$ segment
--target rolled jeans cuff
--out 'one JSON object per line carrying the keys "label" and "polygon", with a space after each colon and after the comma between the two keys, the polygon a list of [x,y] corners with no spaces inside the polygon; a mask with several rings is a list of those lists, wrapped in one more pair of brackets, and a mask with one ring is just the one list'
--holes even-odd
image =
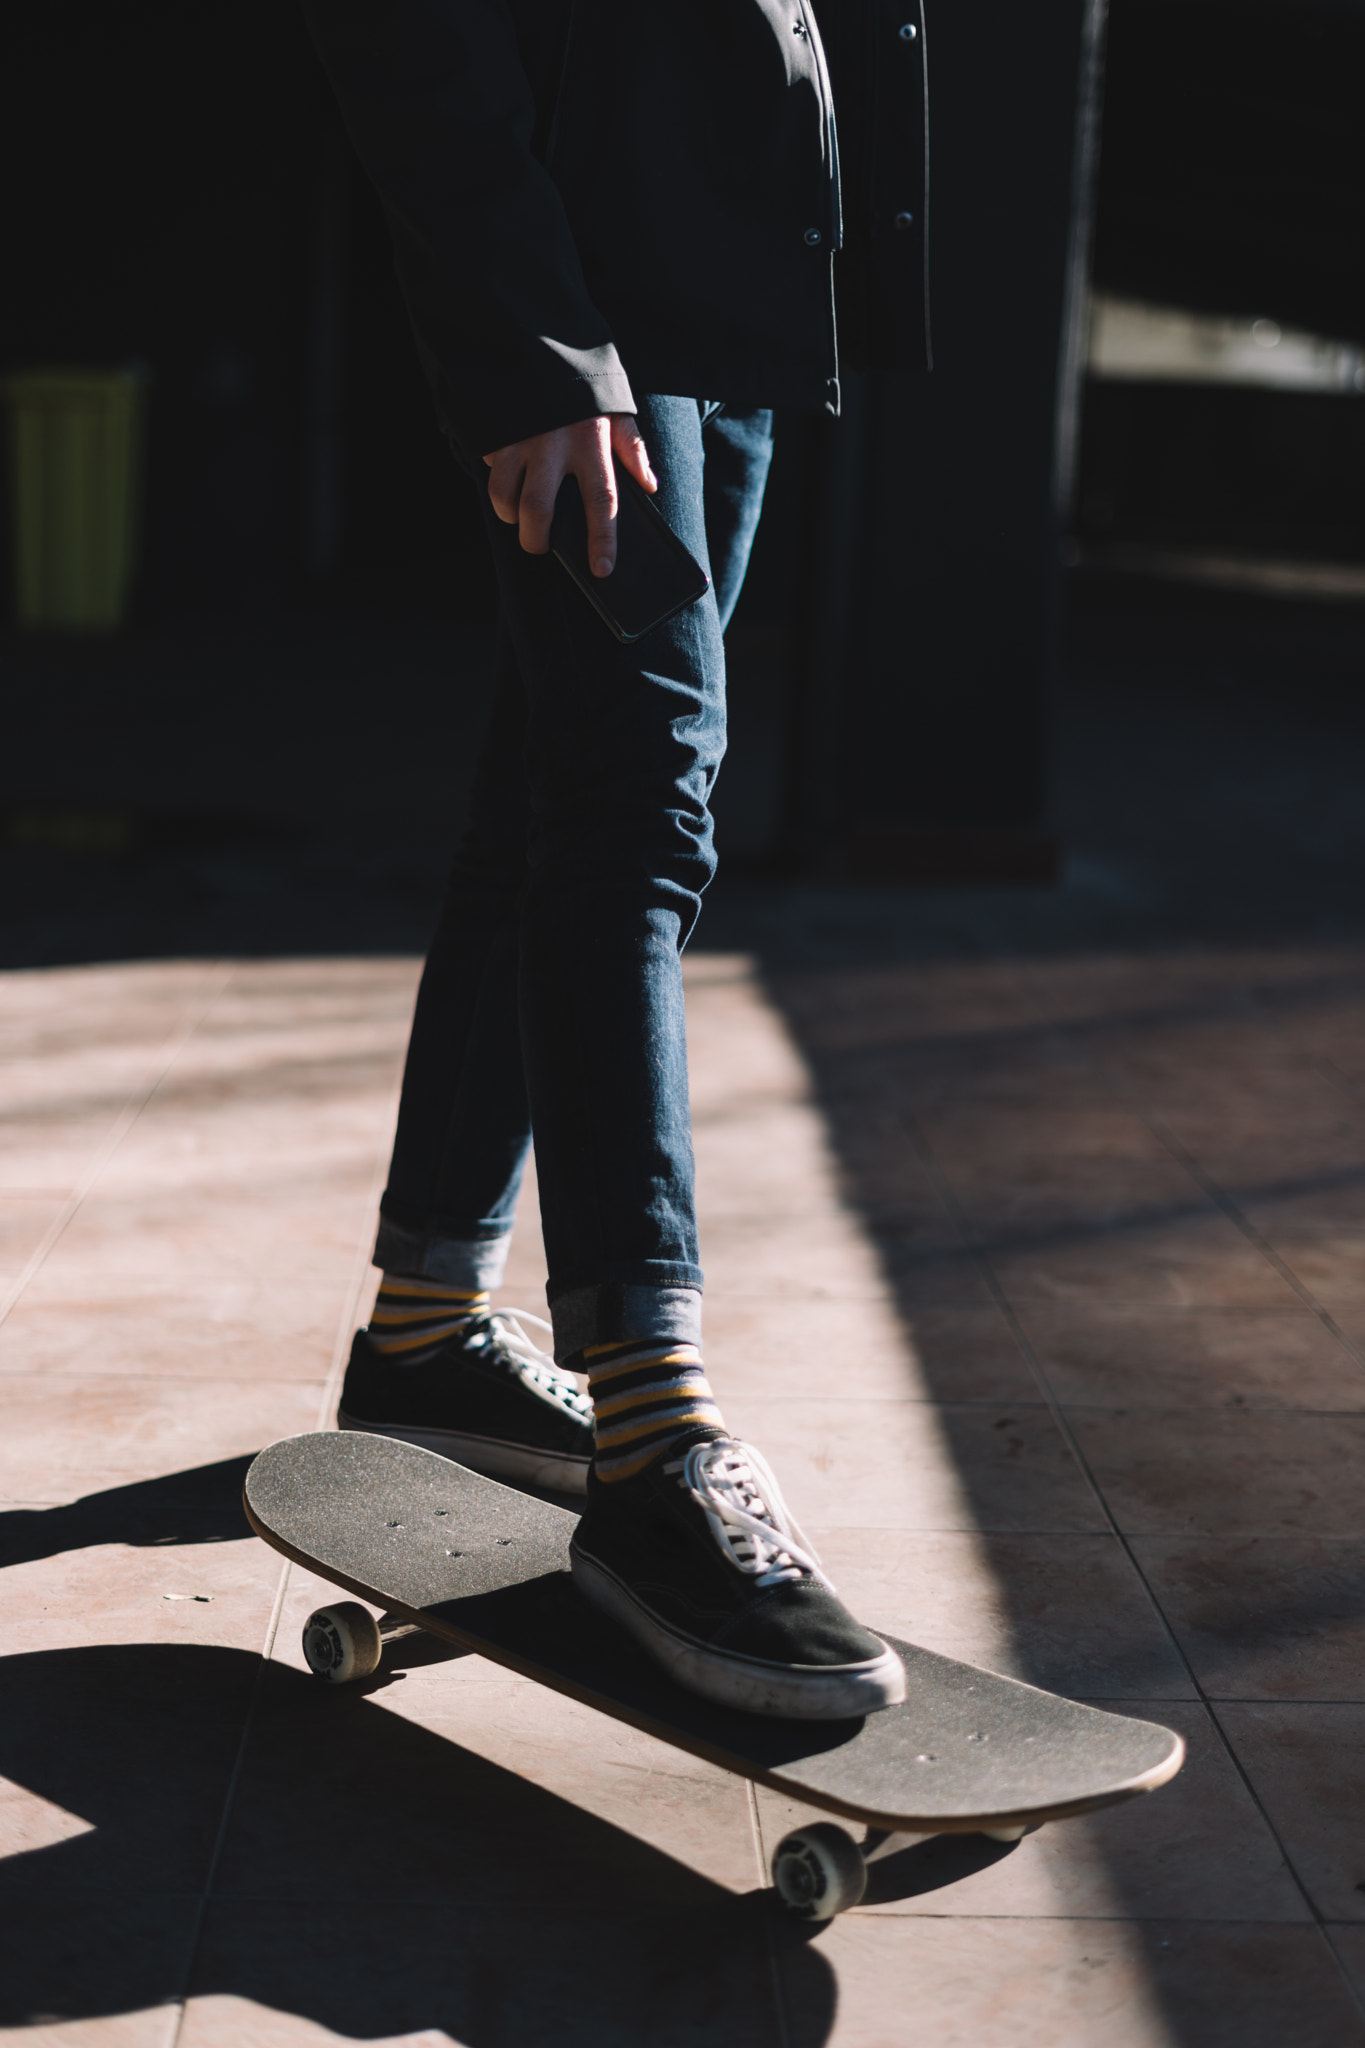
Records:
{"label": "rolled jeans cuff", "polygon": [[701,1345],[702,1299],[700,1288],[609,1282],[573,1290],[558,1297],[550,1305],[556,1359],[563,1364],[592,1345],[636,1339],[662,1339],[674,1342]]}
{"label": "rolled jeans cuff", "polygon": [[410,1228],[381,1215],[372,1262],[386,1272],[427,1279],[470,1291],[485,1291],[501,1286],[511,1242],[512,1230],[473,1239],[455,1239]]}

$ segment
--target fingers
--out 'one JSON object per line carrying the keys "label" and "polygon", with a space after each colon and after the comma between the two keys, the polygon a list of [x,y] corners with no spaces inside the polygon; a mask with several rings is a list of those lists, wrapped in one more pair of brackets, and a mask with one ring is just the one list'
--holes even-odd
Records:
{"label": "fingers", "polygon": [[593,575],[600,577],[610,575],[615,566],[617,550],[616,522],[618,501],[615,473],[611,458],[611,428],[607,419],[590,422],[594,430],[590,443],[584,446],[575,470],[583,500],[588,530],[588,559]]}
{"label": "fingers", "polygon": [[530,553],[547,553],[556,499],[565,475],[577,467],[573,437],[580,429],[557,429],[507,446],[482,458],[490,469],[489,498],[497,517],[505,523],[518,525],[521,546]]}
{"label": "fingers", "polygon": [[526,443],[515,443],[483,458],[490,469],[489,496],[498,519],[507,524],[517,524],[524,476],[526,472]]}
{"label": "fingers", "polygon": [[527,461],[518,504],[519,539],[523,551],[539,555],[548,552],[556,499],[565,475],[574,467],[571,448],[564,445],[563,432],[536,437],[524,445],[527,451]]}
{"label": "fingers", "polygon": [[658,489],[658,483],[650,462],[645,442],[640,434],[634,416],[614,413],[611,417],[612,446],[617,459],[642,487],[652,494]]}
{"label": "fingers", "polygon": [[490,471],[489,494],[496,516],[505,523],[518,525],[521,548],[536,555],[548,552],[556,499],[565,477],[571,474],[577,479],[586,515],[589,563],[594,576],[609,576],[616,563],[617,488],[612,453],[645,490],[655,492],[657,484],[643,440],[632,415],[619,414],[586,420],[514,443],[483,457]]}

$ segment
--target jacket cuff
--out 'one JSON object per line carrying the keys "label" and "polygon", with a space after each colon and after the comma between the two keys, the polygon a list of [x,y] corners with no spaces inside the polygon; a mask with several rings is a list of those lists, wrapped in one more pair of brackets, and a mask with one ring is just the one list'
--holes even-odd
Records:
{"label": "jacket cuff", "polygon": [[613,343],[582,350],[547,341],[540,344],[541,361],[533,373],[487,378],[475,393],[456,380],[419,338],[419,348],[431,384],[441,427],[468,467],[496,450],[539,433],[614,413],[633,414],[637,408],[631,385]]}

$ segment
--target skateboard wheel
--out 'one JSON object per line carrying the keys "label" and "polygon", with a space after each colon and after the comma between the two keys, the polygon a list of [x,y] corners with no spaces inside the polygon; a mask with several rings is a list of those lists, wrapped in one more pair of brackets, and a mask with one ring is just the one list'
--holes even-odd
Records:
{"label": "skateboard wheel", "polygon": [[1028,1830],[1024,1824],[983,1829],[979,1831],[985,1838],[998,1842],[1012,1844],[1022,1839]]}
{"label": "skateboard wheel", "polygon": [[379,1628],[369,1610],[356,1601],[344,1601],[314,1611],[305,1623],[302,1641],[304,1657],[314,1675],[331,1684],[342,1685],[371,1675],[381,1662],[382,1646]]}
{"label": "skateboard wheel", "polygon": [[772,1881],[782,1905],[794,1916],[809,1921],[826,1921],[860,1903],[867,1886],[867,1868],[857,1844],[842,1828],[830,1823],[818,1823],[791,1832],[779,1842],[772,1858]]}

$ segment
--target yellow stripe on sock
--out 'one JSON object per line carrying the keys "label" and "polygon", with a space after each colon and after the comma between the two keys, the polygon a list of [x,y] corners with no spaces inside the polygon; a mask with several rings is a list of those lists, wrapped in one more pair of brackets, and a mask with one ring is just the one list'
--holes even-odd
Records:
{"label": "yellow stripe on sock", "polygon": [[639,1455],[620,1462],[611,1461],[605,1468],[599,1469],[599,1477],[608,1484],[635,1476],[646,1468],[667,1446],[667,1439],[662,1443],[649,1444]]}
{"label": "yellow stripe on sock", "polygon": [[719,1426],[719,1412],[712,1403],[708,1402],[695,1410],[657,1415],[651,1420],[597,1431],[597,1447],[609,1449],[619,1445],[627,1445],[645,1437],[657,1436],[660,1429],[675,1433],[697,1424]]}
{"label": "yellow stripe on sock", "polygon": [[656,1365],[701,1366],[701,1356],[696,1346],[689,1346],[658,1352],[638,1352],[614,1365],[601,1368],[589,1367],[590,1384],[594,1387],[623,1374]]}
{"label": "yellow stripe on sock", "polygon": [[410,1298],[435,1302],[448,1301],[471,1302],[486,1298],[488,1290],[470,1290],[454,1289],[439,1283],[421,1280],[385,1279],[380,1286],[379,1295],[394,1298]]}
{"label": "yellow stripe on sock", "polygon": [[384,1336],[375,1340],[375,1347],[385,1356],[425,1347],[433,1349],[439,1348],[439,1342],[444,1335],[453,1333],[463,1326],[459,1323],[454,1323],[443,1329],[424,1328],[409,1335],[398,1337]]}
{"label": "yellow stripe on sock", "polygon": [[625,1394],[620,1394],[601,1402],[594,1401],[594,1413],[600,1420],[634,1408],[659,1404],[671,1398],[715,1399],[706,1378],[689,1375],[671,1387],[657,1382]]}

